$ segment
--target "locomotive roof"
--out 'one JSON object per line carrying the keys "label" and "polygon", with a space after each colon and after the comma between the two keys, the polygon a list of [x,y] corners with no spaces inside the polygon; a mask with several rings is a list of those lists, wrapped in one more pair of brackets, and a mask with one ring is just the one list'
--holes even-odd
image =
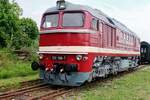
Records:
{"label": "locomotive roof", "polygon": [[[73,4],[69,2],[66,2],[66,9],[63,11],[67,11],[70,10],[68,11],[75,10],[84,10],[89,12],[94,16],[100,19],[108,24],[113,27],[116,27],[120,29],[124,32],[126,32],[135,36],[138,36],[128,28],[126,26],[115,19],[108,16],[101,11],[97,9],[94,9],[88,6],[79,5],[77,4]],[[56,12],[61,10],[58,10],[58,8],[56,6],[48,9],[47,10],[45,13]]]}
{"label": "locomotive roof", "polygon": [[150,47],[150,44],[148,42],[144,41],[143,42],[142,40],[141,45],[145,45]]}

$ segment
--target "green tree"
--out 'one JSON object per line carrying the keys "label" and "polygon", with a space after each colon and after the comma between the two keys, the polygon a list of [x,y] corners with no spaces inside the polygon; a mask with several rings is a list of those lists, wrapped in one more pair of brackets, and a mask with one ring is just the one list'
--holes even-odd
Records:
{"label": "green tree", "polygon": [[27,47],[31,45],[33,40],[37,38],[38,33],[38,29],[36,24],[32,19],[28,18],[24,18],[20,19],[20,17],[22,14],[22,10],[19,6],[14,0],[10,3],[9,0],[0,0],[0,47],[6,47],[10,48],[19,49],[22,47]]}
{"label": "green tree", "polygon": [[35,23],[32,19],[28,18],[23,18],[21,19],[20,20],[20,25],[21,31],[27,34],[29,38],[33,40],[36,39],[39,32],[38,33],[38,28],[36,22]]}
{"label": "green tree", "polygon": [[36,24],[37,23],[32,20],[33,19],[27,18],[23,18],[19,20],[19,29],[17,33],[15,33],[12,39],[12,46],[10,46],[16,49],[19,49],[31,46],[32,43],[34,43],[34,40],[37,39],[38,33],[38,28]]}
{"label": "green tree", "polygon": [[15,1],[12,1],[12,3],[9,2],[9,0],[0,0],[0,34],[1,32],[0,36],[2,40],[3,39],[2,41],[6,43],[2,43],[6,46],[12,43],[11,42],[11,41],[14,34],[15,33],[18,31],[19,27],[18,23],[19,21],[19,15],[20,15],[22,10],[21,9]]}
{"label": "green tree", "polygon": [[1,48],[6,46],[6,34],[5,33],[1,31],[0,34],[0,46]]}
{"label": "green tree", "polygon": [[19,49],[31,46],[32,42],[32,41],[28,36],[26,33],[22,32],[19,32],[17,33],[13,36],[12,41],[11,47],[17,50],[19,50]]}

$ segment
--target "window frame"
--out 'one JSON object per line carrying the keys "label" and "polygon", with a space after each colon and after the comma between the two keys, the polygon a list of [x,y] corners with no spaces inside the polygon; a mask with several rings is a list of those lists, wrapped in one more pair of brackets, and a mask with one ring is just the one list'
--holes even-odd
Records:
{"label": "window frame", "polygon": [[99,29],[98,31],[103,32],[103,23],[100,19],[98,23],[99,23],[99,27],[98,25]]}
{"label": "window frame", "polygon": [[[92,18],[91,25],[91,29],[95,30],[95,31],[99,31],[99,22],[100,22],[98,18]],[[96,24],[96,29],[93,27],[93,20],[95,20]]]}

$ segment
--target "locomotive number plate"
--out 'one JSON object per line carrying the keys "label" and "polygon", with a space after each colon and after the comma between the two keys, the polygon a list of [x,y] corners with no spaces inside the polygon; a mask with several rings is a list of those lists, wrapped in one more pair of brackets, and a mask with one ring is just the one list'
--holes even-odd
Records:
{"label": "locomotive number plate", "polygon": [[66,60],[66,56],[52,56],[52,60]]}

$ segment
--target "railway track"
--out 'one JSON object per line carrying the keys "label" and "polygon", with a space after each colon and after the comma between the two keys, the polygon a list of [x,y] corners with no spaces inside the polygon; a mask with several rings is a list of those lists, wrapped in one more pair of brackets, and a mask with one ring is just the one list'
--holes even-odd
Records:
{"label": "railway track", "polygon": [[20,89],[13,91],[11,91],[0,94],[0,100],[48,100],[56,97],[67,93],[72,91],[72,89],[70,88],[66,88],[62,87],[58,88],[51,86],[47,84],[40,84],[36,85]]}
{"label": "railway track", "polygon": [[32,86],[30,85],[42,84],[44,82],[40,79],[35,79],[37,80],[33,80],[20,82],[21,87]]}
{"label": "railway track", "polygon": [[[24,88],[13,91],[11,91],[0,94],[0,100],[51,100],[56,97],[60,96],[64,94],[70,93],[71,91],[75,90],[75,88],[63,87],[57,87],[49,85],[42,83],[41,84],[39,80],[39,84],[35,84],[32,86],[31,86]],[[120,73],[116,76],[111,76],[105,79],[103,79],[97,80],[91,83],[87,84],[85,84],[85,85],[78,88],[76,89],[80,89],[88,86],[92,86],[97,82],[104,82],[111,81],[116,78],[122,77],[124,75],[128,74],[132,72],[135,72],[141,69],[145,68],[145,65],[143,65],[141,66],[136,69],[131,71],[127,71],[122,73]],[[28,82],[23,82],[23,84],[26,84],[31,82],[31,83],[33,82],[38,83],[38,80],[37,82],[35,81],[26,81]]]}
{"label": "railway track", "polygon": [[12,100],[13,98],[14,97],[25,93],[30,92],[36,91],[44,88],[47,88],[49,86],[46,84],[39,84],[37,85],[31,86],[24,88],[13,91],[11,91],[0,94],[0,100]]}
{"label": "railway track", "polygon": [[61,89],[57,89],[52,91],[50,91],[42,95],[37,96],[29,98],[27,99],[30,100],[50,100],[54,99],[54,98],[62,95],[68,93],[69,93],[74,89],[70,89],[62,88]]}
{"label": "railway track", "polygon": [[34,83],[38,83],[42,81],[41,79],[37,79],[35,80],[25,81],[21,82],[21,84]]}
{"label": "railway track", "polygon": [[[42,84],[44,82],[40,79],[35,79],[37,80],[24,81],[19,83],[20,85],[19,84],[19,89],[31,86],[38,84]],[[10,87],[0,86],[0,95],[1,93],[1,92],[5,92],[9,90],[15,90],[11,87],[10,89]]]}

